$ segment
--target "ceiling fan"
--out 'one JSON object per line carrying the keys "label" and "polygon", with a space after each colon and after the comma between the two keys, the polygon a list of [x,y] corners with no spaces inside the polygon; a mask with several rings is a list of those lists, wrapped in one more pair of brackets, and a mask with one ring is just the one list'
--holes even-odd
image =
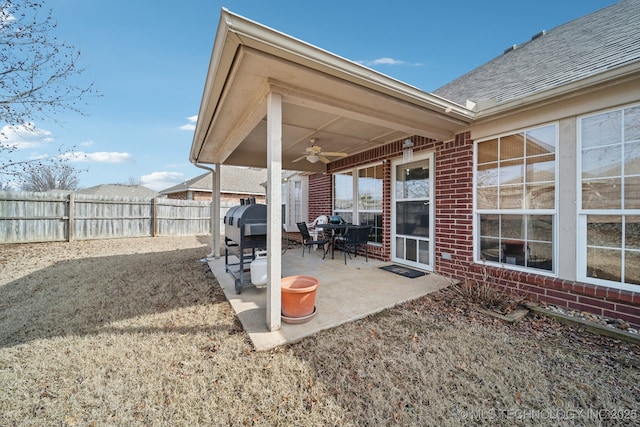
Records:
{"label": "ceiling fan", "polygon": [[327,157],[344,157],[349,154],[342,152],[323,152],[321,147],[316,145],[317,139],[315,138],[310,138],[311,146],[306,148],[304,155],[292,161],[296,162],[306,158],[310,163],[318,163],[316,162],[321,161],[326,164],[331,162]]}

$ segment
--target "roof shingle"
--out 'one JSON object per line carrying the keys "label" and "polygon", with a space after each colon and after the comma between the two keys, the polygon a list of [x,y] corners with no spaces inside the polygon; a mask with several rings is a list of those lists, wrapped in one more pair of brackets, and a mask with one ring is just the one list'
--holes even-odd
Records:
{"label": "roof shingle", "polygon": [[626,64],[640,60],[640,0],[625,0],[535,36],[530,40],[512,49],[508,49],[500,56],[443,86],[433,93],[463,105],[468,100],[475,102],[494,99],[499,104],[528,96],[589,77]]}
{"label": "roof shingle", "polygon": [[[230,193],[265,195],[265,189],[261,184],[267,180],[267,171],[263,169],[249,168],[221,165],[220,173],[221,179],[220,184],[222,193]],[[186,181],[172,187],[160,191],[161,194],[168,194],[185,191],[212,191],[210,174],[208,172]]]}

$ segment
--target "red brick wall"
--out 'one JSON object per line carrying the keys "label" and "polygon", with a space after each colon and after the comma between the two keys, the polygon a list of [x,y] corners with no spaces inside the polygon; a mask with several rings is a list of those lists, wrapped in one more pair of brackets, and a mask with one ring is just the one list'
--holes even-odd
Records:
{"label": "red brick wall", "polygon": [[[221,202],[230,202],[236,204],[240,204],[240,198],[255,197],[257,203],[265,203],[265,195],[251,195],[228,193],[221,193]],[[211,192],[199,191],[192,191],[193,200],[204,201],[211,201]],[[167,195],[167,198],[174,199],[187,200],[187,194],[186,190],[181,192],[172,193]]]}
{"label": "red brick wall", "polygon": [[[383,245],[369,245],[369,256],[373,258],[386,261],[391,258],[390,250],[391,246],[391,168],[390,159],[402,156],[402,145],[404,140],[396,142],[351,156],[343,158],[329,164],[327,174],[318,174],[309,176],[309,212],[310,220],[314,219],[319,215],[330,215],[332,211],[332,181],[331,174],[343,170],[382,161],[383,165]],[[412,140],[414,144],[414,152],[429,150],[434,151],[436,147],[436,142],[427,138],[413,136]]]}
{"label": "red brick wall", "polygon": [[[211,201],[211,192],[193,191],[191,195],[192,196],[191,200],[206,201]],[[179,192],[167,194],[167,198],[172,199],[184,200],[188,200],[188,192],[186,191]]]}
{"label": "red brick wall", "polygon": [[[581,283],[530,273],[502,269],[495,267],[487,267],[477,264],[461,266],[457,268],[468,277],[479,281],[488,276],[488,281],[500,289],[511,289],[527,296],[535,301],[543,301],[560,307],[588,312],[616,319],[622,319],[640,328],[640,293]],[[456,274],[452,277],[463,278],[461,274]]]}
{"label": "red brick wall", "polygon": [[171,193],[166,195],[167,198],[170,199],[186,200],[187,199],[187,195],[185,190],[184,192]]}
{"label": "red brick wall", "polygon": [[[469,133],[464,133],[447,142],[440,142],[413,136],[414,151],[430,150],[435,153],[435,268],[438,274],[462,280],[466,278],[481,280],[486,277],[497,287],[514,289],[536,300],[546,301],[557,306],[586,311],[615,318],[620,318],[640,328],[640,292],[632,292],[562,280],[545,276],[473,264],[473,205],[473,143]],[[332,207],[332,182],[331,173],[383,160],[384,187],[383,196],[383,246],[369,246],[370,257],[386,261],[390,259],[391,199],[391,166],[389,160],[402,155],[402,140],[391,144],[338,160],[329,164],[328,173],[309,176],[309,221],[320,215],[330,215]],[[450,254],[451,260],[444,259],[442,254]]]}
{"label": "red brick wall", "polygon": [[309,217],[307,222],[311,222],[320,215],[331,215],[332,209],[332,178],[330,174],[315,174],[309,176],[309,190],[308,197],[309,201],[308,212]]}
{"label": "red brick wall", "polygon": [[196,192],[192,192],[192,194],[193,200],[202,201],[211,201],[211,192],[195,191]]}
{"label": "red brick wall", "polygon": [[240,204],[240,198],[246,199],[247,198],[254,197],[257,204],[258,203],[264,204],[266,199],[264,195],[254,195],[227,193],[223,193],[225,194],[221,194],[221,202],[228,202],[236,204]]}
{"label": "red brick wall", "polygon": [[[436,253],[435,270],[440,274],[458,279],[470,278],[481,281],[488,277],[488,281],[498,287],[513,289],[525,294],[535,300],[544,301],[557,306],[585,311],[609,317],[622,319],[636,326],[640,326],[640,292],[633,292],[574,282],[532,273],[527,273],[473,264],[472,196],[473,192],[473,144],[468,133],[457,135],[454,141],[438,144],[436,150],[436,228],[435,233]],[[442,259],[444,253],[451,254],[451,260]]]}
{"label": "red brick wall", "polygon": [[[472,202],[473,180],[473,144],[468,133],[457,135],[453,141],[438,144],[435,159],[435,196],[436,200],[435,211],[435,257],[436,271],[448,275],[454,276],[460,269],[460,264],[470,264],[473,258]],[[451,260],[443,260],[443,253],[451,254]]]}

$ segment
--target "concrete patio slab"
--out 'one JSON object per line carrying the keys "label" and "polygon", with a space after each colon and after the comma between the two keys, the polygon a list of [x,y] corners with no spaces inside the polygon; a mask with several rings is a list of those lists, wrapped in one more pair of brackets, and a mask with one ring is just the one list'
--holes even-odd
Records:
{"label": "concrete patio slab", "polygon": [[412,279],[379,269],[380,266],[393,264],[370,259],[367,263],[362,256],[350,259],[345,266],[342,252],[337,252],[334,260],[329,255],[324,261],[320,250],[307,253],[302,258],[300,249],[294,250],[290,249],[282,256],[282,276],[303,275],[319,278],[320,284],[316,296],[316,315],[306,323],[298,324],[288,324],[283,322],[280,330],[269,333],[266,323],[266,288],[258,288],[250,284],[245,286],[240,294],[236,294],[233,277],[225,271],[224,257],[207,261],[256,350],[267,350],[281,345],[295,342],[320,331],[359,319],[406,301],[421,297],[451,284],[451,280],[432,273]]}

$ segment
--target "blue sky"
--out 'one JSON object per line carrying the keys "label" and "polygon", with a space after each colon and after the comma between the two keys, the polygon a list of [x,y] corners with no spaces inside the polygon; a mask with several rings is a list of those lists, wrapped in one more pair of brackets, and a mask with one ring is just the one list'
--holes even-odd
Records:
{"label": "blue sky", "polygon": [[612,4],[614,0],[538,1],[533,2],[497,1],[455,1],[433,2],[409,0],[381,1],[306,1],[190,0],[175,2],[151,0],[44,0],[45,9],[51,9],[58,26],[56,36],[82,50],[80,64],[88,68],[77,85],[93,82],[102,97],[87,98],[86,115],[64,112],[54,121],[37,121],[30,132],[12,136],[23,147],[14,156],[16,160],[56,154],[59,147],[71,148],[85,155],[73,165],[86,170],[79,174],[81,188],[102,184],[127,183],[132,177],[151,189],[161,190],[205,172],[189,163],[188,157],[221,7],[265,25],[427,91],[431,91],[501,54],[508,46],[526,41],[533,35]]}

